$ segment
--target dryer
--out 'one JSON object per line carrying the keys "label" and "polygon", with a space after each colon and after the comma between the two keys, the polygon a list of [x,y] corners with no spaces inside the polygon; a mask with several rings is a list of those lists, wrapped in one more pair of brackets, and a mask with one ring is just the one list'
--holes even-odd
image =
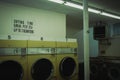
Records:
{"label": "dryer", "polygon": [[27,80],[55,80],[56,78],[56,65],[55,61],[56,63],[56,58],[54,53],[55,51],[55,42],[41,41],[28,41],[28,77],[29,79]]}
{"label": "dryer", "polygon": [[57,59],[56,65],[57,64],[56,66],[57,68],[57,80],[78,80],[78,61],[77,52],[76,47],[77,49],[77,43],[73,42],[57,42],[57,46],[56,50],[57,56],[56,55]]}
{"label": "dryer", "polygon": [[115,59],[113,60],[108,60],[106,61],[107,67],[107,76],[109,80],[120,80],[120,58],[119,60]]}
{"label": "dryer", "polygon": [[107,69],[105,68],[107,68],[105,63],[104,60],[101,59],[97,57],[98,58],[90,58],[90,80],[109,80],[107,76],[106,77],[107,73]]}
{"label": "dryer", "polygon": [[8,79],[13,80],[27,80],[27,60],[26,53],[27,41],[11,40],[0,40],[0,80],[10,80]]}

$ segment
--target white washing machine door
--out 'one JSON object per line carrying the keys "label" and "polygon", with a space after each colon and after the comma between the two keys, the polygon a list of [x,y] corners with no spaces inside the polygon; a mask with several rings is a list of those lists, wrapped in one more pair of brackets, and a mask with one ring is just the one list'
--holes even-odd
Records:
{"label": "white washing machine door", "polygon": [[0,80],[22,80],[23,76],[23,68],[22,67],[18,62],[10,60],[11,61],[5,61],[0,63]]}
{"label": "white washing machine door", "polygon": [[48,80],[52,77],[54,70],[54,68],[52,62],[50,60],[46,59],[42,58],[44,59],[39,59],[39,60],[35,62],[31,69],[31,73],[33,80]]}
{"label": "white washing machine door", "polygon": [[63,58],[59,66],[59,70],[62,77],[66,79],[70,79],[73,75],[74,77],[74,75],[76,71],[76,63],[74,59],[70,57],[67,57]]}

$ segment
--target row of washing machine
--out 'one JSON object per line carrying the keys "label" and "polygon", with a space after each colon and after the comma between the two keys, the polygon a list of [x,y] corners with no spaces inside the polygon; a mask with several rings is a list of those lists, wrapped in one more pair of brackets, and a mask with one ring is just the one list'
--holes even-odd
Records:
{"label": "row of washing machine", "polygon": [[7,79],[14,80],[78,80],[78,65],[77,50],[77,43],[75,42],[59,42],[41,41],[31,41],[9,40],[0,40],[0,80],[9,80]]}
{"label": "row of washing machine", "polygon": [[[90,80],[120,80],[120,57],[95,57],[93,58],[94,57],[90,58]],[[79,80],[84,80],[84,63],[79,63]]]}
{"label": "row of washing machine", "polygon": [[114,58],[106,57],[108,58],[102,57],[98,57],[100,58],[91,58],[90,63],[90,80],[120,80],[120,58]]}

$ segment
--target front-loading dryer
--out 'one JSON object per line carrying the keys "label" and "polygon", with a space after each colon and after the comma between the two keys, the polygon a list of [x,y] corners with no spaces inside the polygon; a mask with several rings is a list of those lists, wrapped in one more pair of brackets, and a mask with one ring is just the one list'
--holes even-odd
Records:
{"label": "front-loading dryer", "polygon": [[90,80],[108,80],[108,77],[106,76],[107,74],[107,69],[105,68],[107,68],[106,65],[106,64],[103,59],[101,59],[98,57],[94,58],[90,58]]}
{"label": "front-loading dryer", "polygon": [[28,74],[29,80],[55,80],[56,78],[56,65],[55,61],[56,63],[56,58],[54,53],[55,49],[55,42],[41,41],[28,41]]}
{"label": "front-loading dryer", "polygon": [[11,40],[0,40],[0,80],[27,80],[27,62],[26,51],[27,41]]}
{"label": "front-loading dryer", "polygon": [[57,79],[60,80],[78,80],[78,58],[76,52],[77,54],[76,50],[77,46],[76,43],[70,42],[57,42],[57,46],[56,50],[57,56],[57,61],[56,62],[57,66],[56,64],[57,70]]}
{"label": "front-loading dryer", "polygon": [[107,76],[109,80],[120,80],[120,58],[119,60],[115,59],[111,60],[109,59],[108,58],[106,62],[107,66]]}

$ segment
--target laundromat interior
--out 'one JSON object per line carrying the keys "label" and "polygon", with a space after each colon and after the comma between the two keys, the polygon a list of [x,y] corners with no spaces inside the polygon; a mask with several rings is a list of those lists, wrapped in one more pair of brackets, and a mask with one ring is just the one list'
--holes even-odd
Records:
{"label": "laundromat interior", "polygon": [[0,0],[0,80],[120,80],[120,6],[120,0]]}

